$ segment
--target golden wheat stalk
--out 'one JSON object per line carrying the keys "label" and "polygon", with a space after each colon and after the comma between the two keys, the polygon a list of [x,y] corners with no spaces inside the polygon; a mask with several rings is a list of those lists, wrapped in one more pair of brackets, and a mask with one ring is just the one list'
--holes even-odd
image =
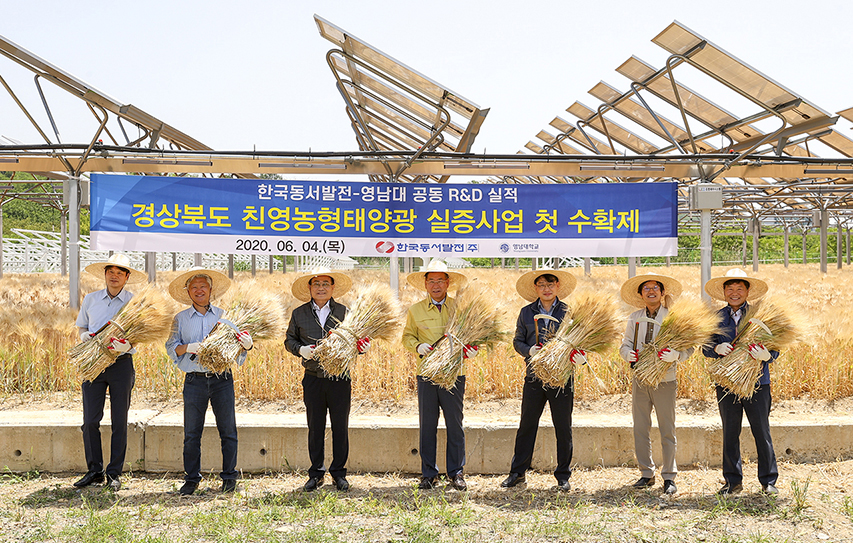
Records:
{"label": "golden wheat stalk", "polygon": [[646,344],[641,348],[633,370],[638,382],[644,386],[656,388],[673,365],[664,361],[657,355],[659,351],[666,348],[676,351],[682,351],[707,344],[713,334],[718,330],[719,318],[709,306],[697,298],[685,294],[674,302],[667,315],[662,321],[657,335],[651,343]]}
{"label": "golden wheat stalk", "polygon": [[78,369],[78,375],[84,381],[91,381],[112,364],[120,353],[108,348],[112,337],[125,339],[132,345],[161,341],[167,338],[171,329],[170,320],[165,311],[169,306],[162,293],[152,285],[148,285],[141,291],[133,296],[121,309],[114,318],[91,339],[71,347],[68,351],[69,358]]}
{"label": "golden wheat stalk", "polygon": [[366,337],[373,339],[390,340],[395,336],[399,326],[401,309],[396,297],[388,285],[374,282],[358,290],[355,301],[351,305],[343,321],[336,327],[330,330],[330,334],[318,342],[314,353],[314,357],[326,373],[339,377],[347,374],[358,355],[357,340]]}
{"label": "golden wheat stalk", "polygon": [[572,296],[567,313],[558,329],[548,338],[544,338],[545,342],[542,348],[529,360],[535,376],[549,387],[564,388],[574,376],[574,366],[570,359],[574,349],[600,353],[611,347],[620,336],[619,323],[616,316],[616,305],[613,297],[588,290],[584,290]]}
{"label": "golden wheat stalk", "polygon": [[[283,313],[280,301],[277,296],[257,287],[253,282],[247,282],[242,284],[225,298],[225,311],[223,316],[233,323],[239,331],[247,331],[255,342],[272,339],[281,336],[283,328]],[[204,339],[197,355],[199,364],[217,373],[223,373],[229,370],[237,361],[244,348],[236,338],[236,331],[225,323],[221,323]]]}
{"label": "golden wheat stalk", "polygon": [[421,362],[420,375],[447,390],[452,390],[463,367],[463,349],[467,344],[483,348],[491,348],[508,334],[502,330],[499,309],[494,302],[494,294],[474,285],[470,285],[458,291],[454,306],[448,310],[450,311],[443,336]]}
{"label": "golden wheat stalk", "polygon": [[[750,399],[756,391],[763,366],[762,362],[753,358],[749,353],[749,345],[760,342],[769,350],[781,350],[797,341],[801,325],[795,319],[792,312],[785,303],[777,299],[764,299],[751,305],[748,312],[741,318],[738,328],[737,341],[732,352],[725,357],[708,359],[706,366],[713,381],[742,399]],[[763,327],[749,321],[758,318],[770,331],[769,335]]]}

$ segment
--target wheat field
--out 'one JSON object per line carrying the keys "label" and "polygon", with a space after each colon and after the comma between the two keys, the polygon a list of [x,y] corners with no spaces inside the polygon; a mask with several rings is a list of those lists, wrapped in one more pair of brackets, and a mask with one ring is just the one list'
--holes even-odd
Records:
{"label": "wheat field", "polygon": [[[853,295],[845,288],[850,270],[834,270],[822,275],[817,265],[792,265],[787,269],[780,265],[766,265],[755,275],[768,282],[772,296],[788,300],[792,311],[805,323],[801,341],[782,353],[772,369],[774,397],[836,399],[853,395],[853,366],[848,355],[853,339]],[[0,339],[0,395],[77,390],[80,385],[75,369],[68,361],[65,351],[79,340],[74,323],[77,313],[67,307],[68,278],[43,274],[11,274],[0,279],[1,322],[4,333]],[[282,338],[257,343],[244,366],[234,371],[237,397],[252,400],[283,400],[289,402],[300,400],[302,370],[299,360],[284,349]],[[415,356],[403,350],[398,340],[387,342],[375,341],[369,354],[359,357],[352,370],[354,399],[397,402],[415,396]],[[520,397],[524,372],[523,359],[513,351],[511,339],[471,360],[467,369],[466,397],[475,400],[495,400]],[[140,346],[135,357],[136,391],[162,400],[180,396],[183,375],[169,360],[162,344]],[[630,391],[630,374],[615,349],[599,355],[591,353],[589,366],[581,368],[575,386],[575,396],[581,400]],[[465,274],[488,291],[511,338],[523,300],[515,291],[515,282],[522,272],[498,269],[468,269]],[[679,366],[679,397],[704,400],[714,394],[700,352]],[[286,318],[299,303],[289,292],[296,274],[236,273],[235,280],[278,295]],[[579,279],[579,288],[590,288],[618,299],[619,288],[628,275],[626,266],[593,267],[592,277],[584,277],[581,269],[569,270]],[[700,270],[696,266],[642,267],[641,272],[671,275],[683,283],[685,292],[700,293]],[[355,285],[388,280],[387,272],[362,270],[351,272]],[[424,295],[401,280],[400,301],[404,310]],[[102,288],[104,284],[89,274],[82,275],[82,292],[87,293]],[[159,274],[157,285],[168,298],[167,286],[175,271]],[[627,316],[632,309],[619,300],[621,315]],[[722,275],[729,268],[714,268],[712,276]],[[171,315],[181,309],[176,303],[168,310]],[[348,303],[351,293],[338,301]]]}

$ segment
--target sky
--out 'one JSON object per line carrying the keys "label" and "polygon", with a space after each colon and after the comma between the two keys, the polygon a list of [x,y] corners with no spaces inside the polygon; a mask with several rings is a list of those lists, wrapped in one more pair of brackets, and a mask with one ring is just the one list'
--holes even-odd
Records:
{"label": "sky", "polygon": [[[646,2],[508,1],[501,0],[424,3],[402,1],[221,1],[87,1],[0,0],[0,34],[121,102],[132,104],[218,150],[333,151],[358,150],[324,54],[333,46],[320,36],[313,18],[315,13],[489,111],[473,149],[474,153],[516,153],[557,115],[572,119],[564,110],[576,100],[594,108],[600,103],[586,92],[601,80],[627,91],[629,82],[614,70],[632,54],[660,68],[669,54],[650,41],[674,19],[830,113],[853,107],[853,73],[851,69],[853,3],[846,1],[736,1],[694,2],[651,0]],[[45,88],[64,142],[87,142],[96,127],[84,105],[48,84]],[[40,120],[46,118],[30,72],[1,57],[0,74]],[[0,87],[0,134],[29,144],[41,141],[6,93]],[[850,123],[840,121],[835,127],[851,138]]]}

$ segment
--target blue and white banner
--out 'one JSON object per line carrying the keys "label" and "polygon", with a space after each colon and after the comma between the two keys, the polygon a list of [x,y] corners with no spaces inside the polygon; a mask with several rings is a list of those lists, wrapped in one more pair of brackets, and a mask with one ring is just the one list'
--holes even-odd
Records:
{"label": "blue and white banner", "polygon": [[225,179],[217,178],[138,176],[93,174],[91,180],[91,240],[94,250],[115,250],[354,256],[511,257],[556,256],[672,256],[677,254],[677,184],[669,182],[614,184],[424,184]]}

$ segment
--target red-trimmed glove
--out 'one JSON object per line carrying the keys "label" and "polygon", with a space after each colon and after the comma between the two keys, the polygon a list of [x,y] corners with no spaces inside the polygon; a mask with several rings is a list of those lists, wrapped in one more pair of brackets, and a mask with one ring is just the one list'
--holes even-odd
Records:
{"label": "red-trimmed glove", "polygon": [[463,347],[463,359],[471,359],[478,355],[478,347],[468,344]]}
{"label": "red-trimmed glove", "polygon": [[369,337],[364,337],[357,340],[356,344],[358,353],[363,354],[369,350],[371,346],[371,341]]}
{"label": "red-trimmed glove", "polygon": [[244,350],[251,350],[253,347],[253,340],[251,336],[248,331],[241,331],[235,335],[236,338],[241,345]]}
{"label": "red-trimmed glove", "polygon": [[584,365],[588,362],[585,351],[578,349],[573,349],[570,354],[570,360],[573,364],[578,365]]}
{"label": "red-trimmed glove", "polygon": [[637,350],[633,350],[629,352],[628,359],[629,364],[631,368],[635,368],[634,367],[638,360],[639,355],[639,351]]}
{"label": "red-trimmed glove", "polygon": [[771,355],[768,349],[761,343],[756,344],[750,344],[748,351],[751,357],[757,360],[764,362],[771,360]]}
{"label": "red-trimmed glove", "polygon": [[664,348],[657,353],[658,357],[664,362],[669,363],[673,363],[679,359],[679,354],[678,352],[668,348]]}
{"label": "red-trimmed glove", "polygon": [[122,339],[111,337],[110,340],[110,344],[108,348],[122,354],[128,352],[132,347],[129,341]]}

